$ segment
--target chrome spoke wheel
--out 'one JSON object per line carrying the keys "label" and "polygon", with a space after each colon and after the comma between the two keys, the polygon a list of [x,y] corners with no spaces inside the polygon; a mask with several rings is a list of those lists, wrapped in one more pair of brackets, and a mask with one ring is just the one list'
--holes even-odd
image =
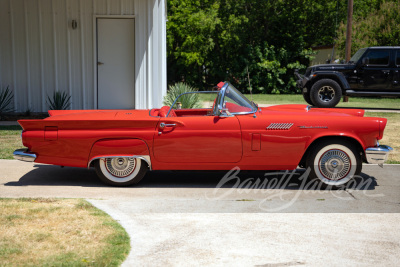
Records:
{"label": "chrome spoke wheel", "polygon": [[143,163],[141,159],[132,157],[110,157],[106,158],[101,158],[95,163],[96,171],[99,176],[104,182],[108,184],[120,186],[124,186],[138,183],[143,177],[147,171],[147,167]]}
{"label": "chrome spoke wheel", "polygon": [[362,162],[360,155],[355,145],[344,140],[333,140],[335,141],[328,140],[322,141],[316,145],[308,157],[306,164],[306,166],[311,168],[310,177],[311,179],[318,178],[323,184],[336,187],[346,184],[348,182],[361,172]]}
{"label": "chrome spoke wheel", "polygon": [[123,178],[128,176],[134,172],[136,165],[136,159],[134,158],[106,158],[105,161],[105,165],[107,169],[108,172],[112,175],[119,178]]}
{"label": "chrome spoke wheel", "polygon": [[351,168],[351,161],[348,155],[344,151],[336,149],[332,149],[325,152],[321,157],[318,165],[320,169],[321,174],[327,179],[331,180],[336,181],[340,180],[346,177],[349,172]]}
{"label": "chrome spoke wheel", "polygon": [[335,98],[335,90],[330,86],[322,86],[318,91],[318,96],[322,102],[328,102]]}

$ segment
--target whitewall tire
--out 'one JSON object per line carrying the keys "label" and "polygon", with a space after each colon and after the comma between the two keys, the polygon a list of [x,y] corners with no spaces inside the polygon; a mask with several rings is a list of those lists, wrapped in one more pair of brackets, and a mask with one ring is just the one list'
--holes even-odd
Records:
{"label": "whitewall tire", "polygon": [[96,172],[100,179],[107,184],[118,186],[128,186],[133,184],[137,184],[144,176],[148,168],[144,162],[140,159],[136,158],[120,157],[112,157],[110,158],[101,158],[95,162],[95,166]]}
{"label": "whitewall tire", "polygon": [[317,144],[311,152],[307,161],[307,167],[311,167],[310,178],[318,178],[324,185],[336,187],[345,185],[347,183],[356,176],[360,174],[362,166],[362,161],[360,156],[355,147],[352,143],[342,140],[336,140],[338,141],[331,142],[327,141]]}

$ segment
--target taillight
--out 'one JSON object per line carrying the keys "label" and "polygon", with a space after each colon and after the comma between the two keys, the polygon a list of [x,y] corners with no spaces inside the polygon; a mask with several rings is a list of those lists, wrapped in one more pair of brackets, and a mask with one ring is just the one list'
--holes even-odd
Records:
{"label": "taillight", "polygon": [[377,139],[380,140],[383,138],[384,129],[385,129],[387,123],[387,119],[383,118],[380,118],[379,123],[379,135]]}

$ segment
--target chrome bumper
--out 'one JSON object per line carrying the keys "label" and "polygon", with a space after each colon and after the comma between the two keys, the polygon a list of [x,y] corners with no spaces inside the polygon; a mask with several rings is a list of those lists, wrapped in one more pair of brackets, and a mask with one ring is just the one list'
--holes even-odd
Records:
{"label": "chrome bumper", "polygon": [[388,154],[394,149],[389,146],[384,145],[380,145],[376,147],[370,147],[365,150],[366,158],[368,163],[381,165],[387,160]]}
{"label": "chrome bumper", "polygon": [[29,162],[34,162],[36,159],[36,154],[32,153],[33,152],[28,152],[28,150],[26,149],[18,149],[13,152],[13,154],[14,158],[18,160]]}

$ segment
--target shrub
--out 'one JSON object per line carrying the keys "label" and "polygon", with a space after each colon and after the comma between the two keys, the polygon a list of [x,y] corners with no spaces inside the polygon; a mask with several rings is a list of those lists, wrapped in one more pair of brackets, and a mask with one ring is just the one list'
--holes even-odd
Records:
{"label": "shrub", "polygon": [[[172,106],[176,98],[180,95],[187,92],[196,92],[197,90],[185,83],[180,82],[170,86],[166,96],[164,97],[163,104],[167,106]],[[178,101],[182,104],[182,108],[187,109],[196,108],[200,108],[202,107],[200,99],[198,94],[188,94],[180,97]]]}
{"label": "shrub", "polygon": [[69,108],[70,106],[70,100],[71,96],[70,96],[65,92],[54,92],[53,95],[52,99],[48,96],[47,95],[47,100],[49,107],[50,110],[65,110]]}
{"label": "shrub", "polygon": [[4,89],[3,87],[0,91],[0,118],[1,118],[3,113],[8,112],[10,112],[14,110],[12,106],[12,101],[14,96],[12,91],[8,88],[10,87],[8,86]]}

